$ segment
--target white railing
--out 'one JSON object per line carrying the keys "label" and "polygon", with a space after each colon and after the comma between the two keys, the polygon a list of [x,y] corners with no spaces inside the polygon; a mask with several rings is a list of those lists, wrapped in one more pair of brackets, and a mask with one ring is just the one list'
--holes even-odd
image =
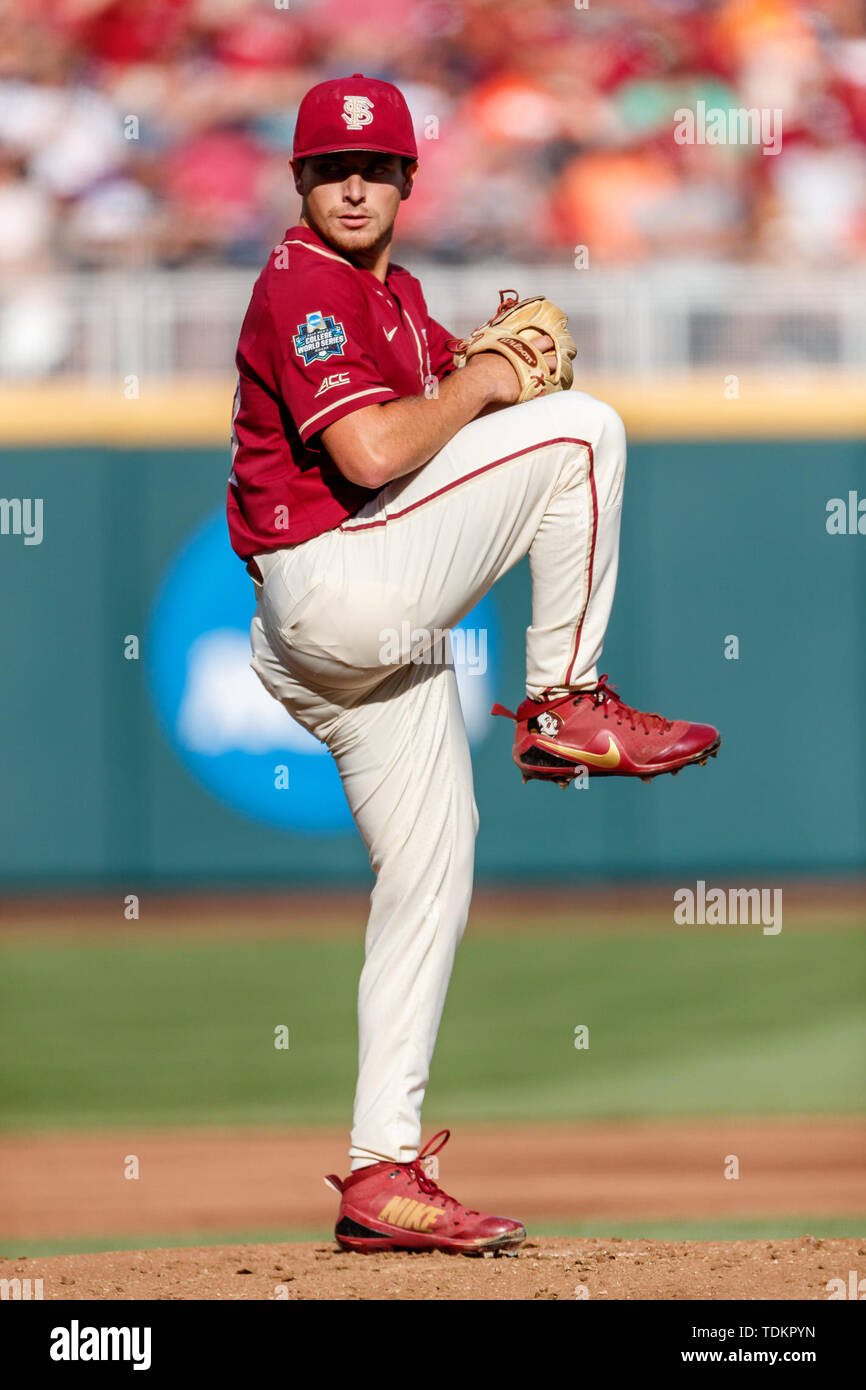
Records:
{"label": "white railing", "polygon": [[[585,370],[645,375],[713,367],[730,370],[810,365],[866,367],[866,267],[813,272],[709,264],[676,264],[618,271],[582,270],[500,263],[455,267],[406,260],[421,281],[431,313],[459,336],[491,314],[503,287],[526,293],[542,290],[567,310]],[[0,376],[21,379],[63,374],[101,383],[136,374],[166,377],[231,373],[238,332],[256,273],[242,270],[141,271],[60,275],[0,284]]]}

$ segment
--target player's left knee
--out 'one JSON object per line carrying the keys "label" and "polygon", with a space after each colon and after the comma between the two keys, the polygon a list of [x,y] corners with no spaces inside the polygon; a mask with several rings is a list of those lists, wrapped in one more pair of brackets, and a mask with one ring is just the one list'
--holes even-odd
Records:
{"label": "player's left knee", "polygon": [[603,446],[614,452],[624,454],[626,440],[624,423],[616,410],[606,402],[583,392],[574,390],[560,393],[567,406],[582,423],[585,433],[597,447]]}
{"label": "player's left knee", "polygon": [[603,510],[621,504],[624,486],[627,454],[625,426],[618,412],[606,402],[579,392],[566,393],[576,397],[575,408],[585,437],[591,441],[593,448],[593,465],[599,502]]}
{"label": "player's left knee", "polygon": [[626,450],[626,434],[624,422],[616,410],[609,403],[598,401],[598,405],[602,413],[602,435],[605,443],[613,450],[624,458]]}

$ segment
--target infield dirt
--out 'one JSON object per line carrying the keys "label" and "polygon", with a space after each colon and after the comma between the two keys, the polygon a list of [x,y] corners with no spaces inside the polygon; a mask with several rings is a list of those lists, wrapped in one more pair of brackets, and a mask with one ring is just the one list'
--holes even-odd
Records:
{"label": "infield dirt", "polygon": [[480,1259],[430,1253],[416,1254],[348,1255],[331,1242],[234,1246],[123,1252],[0,1261],[0,1278],[43,1278],[43,1298],[59,1300],[547,1300],[622,1299],[633,1300],[828,1299],[834,1277],[848,1286],[850,1269],[863,1268],[864,1240],[819,1239],[806,1235],[793,1241],[667,1242],[645,1240],[553,1238],[530,1240],[512,1257]]}

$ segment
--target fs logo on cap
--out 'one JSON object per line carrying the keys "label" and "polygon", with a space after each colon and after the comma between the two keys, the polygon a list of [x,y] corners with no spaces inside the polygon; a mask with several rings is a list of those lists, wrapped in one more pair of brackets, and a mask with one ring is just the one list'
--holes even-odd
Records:
{"label": "fs logo on cap", "polygon": [[402,93],[391,83],[354,74],[316,84],[300,101],[293,140],[293,156],[301,158],[360,148],[417,160],[418,155],[411,114]]}
{"label": "fs logo on cap", "polygon": [[303,358],[305,366],[316,360],[323,360],[333,355],[343,355],[343,347],[347,337],[342,323],[337,323],[332,315],[323,315],[319,310],[307,314],[306,322],[299,326],[293,341],[296,353]]}
{"label": "fs logo on cap", "polygon": [[360,130],[373,122],[373,102],[369,97],[361,95],[351,95],[345,97],[344,106],[342,117],[349,130]]}

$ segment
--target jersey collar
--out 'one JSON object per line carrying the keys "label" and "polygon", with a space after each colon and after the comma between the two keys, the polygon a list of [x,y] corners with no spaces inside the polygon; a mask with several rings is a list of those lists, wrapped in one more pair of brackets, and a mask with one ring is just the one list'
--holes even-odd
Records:
{"label": "jersey collar", "polygon": [[[372,272],[363,267],[356,266],[331,245],[325,241],[311,228],[299,224],[286,230],[283,241],[294,240],[300,240],[325,250],[361,275],[368,276],[380,289],[382,284]],[[392,274],[402,269],[394,263],[389,261],[385,282],[387,286]]]}

